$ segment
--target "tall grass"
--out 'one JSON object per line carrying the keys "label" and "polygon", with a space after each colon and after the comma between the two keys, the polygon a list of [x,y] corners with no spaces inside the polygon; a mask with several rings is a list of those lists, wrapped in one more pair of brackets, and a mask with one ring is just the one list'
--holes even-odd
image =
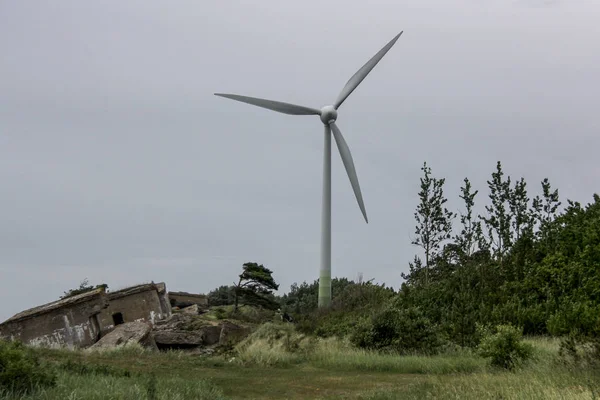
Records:
{"label": "tall grass", "polygon": [[247,338],[236,346],[237,363],[257,365],[265,367],[287,367],[305,361],[308,353],[312,351],[314,339],[298,333],[294,330],[293,326],[282,324],[267,323],[262,325]]}
{"label": "tall grass", "polygon": [[486,361],[465,351],[441,356],[402,356],[394,354],[384,354],[374,351],[354,348],[347,340],[332,338],[325,339],[308,337],[298,333],[290,325],[282,324],[265,324],[244,341],[237,346],[237,362],[247,365],[257,365],[265,367],[288,367],[295,364],[306,363],[316,367],[343,371],[368,372],[386,372],[405,373],[438,374],[474,372],[484,370]]}
{"label": "tall grass", "polygon": [[154,382],[155,389],[152,393],[151,384],[149,378],[141,375],[129,377],[119,377],[107,375],[98,375],[91,377],[86,374],[74,374],[63,370],[58,377],[58,383],[56,387],[48,389],[41,388],[29,395],[12,395],[6,392],[0,394],[0,399],[13,400],[109,400],[115,399],[124,400],[186,400],[190,399],[205,400],[227,400],[221,390],[210,382],[202,379],[193,380],[174,377],[162,377]]}
{"label": "tall grass", "polygon": [[493,399],[516,400],[535,400],[558,399],[570,400],[589,399],[600,399],[600,371],[588,370],[573,370],[563,363],[557,356],[559,344],[559,339],[553,338],[527,338],[527,342],[534,346],[534,360],[517,372],[509,372],[488,368],[475,374],[441,375],[433,375],[424,380],[400,387],[394,387],[374,390],[362,393],[358,399],[365,400],[419,399],[425,398],[480,400]]}
{"label": "tall grass", "polygon": [[556,399],[573,400],[584,399],[588,400],[598,398],[599,394],[597,384],[590,380],[583,380],[579,377],[560,370],[554,370],[549,373],[543,373],[534,369],[519,373],[484,373],[473,375],[442,375],[432,376],[425,381],[403,386],[375,390],[363,393],[359,398],[363,400],[414,399],[432,398],[456,400],[460,399],[471,400],[499,399],[508,400],[547,400]]}
{"label": "tall grass", "polygon": [[334,339],[322,340],[309,358],[309,362],[315,366],[340,370],[352,371],[408,373],[413,374],[434,374],[469,373],[486,370],[486,361],[465,351],[451,354],[432,356],[385,354],[374,351],[354,348],[347,342]]}

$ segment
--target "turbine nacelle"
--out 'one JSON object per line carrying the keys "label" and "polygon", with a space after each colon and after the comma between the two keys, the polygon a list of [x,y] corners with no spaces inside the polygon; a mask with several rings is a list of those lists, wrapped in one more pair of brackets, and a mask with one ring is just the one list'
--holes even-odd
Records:
{"label": "turbine nacelle", "polygon": [[322,122],[326,125],[328,125],[336,121],[338,115],[337,111],[333,105],[329,105],[321,108],[320,113],[320,118]]}

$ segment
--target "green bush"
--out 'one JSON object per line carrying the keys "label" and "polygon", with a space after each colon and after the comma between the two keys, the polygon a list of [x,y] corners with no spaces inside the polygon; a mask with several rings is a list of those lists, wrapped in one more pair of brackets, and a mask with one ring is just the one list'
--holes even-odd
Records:
{"label": "green bush", "polygon": [[336,310],[349,312],[361,309],[370,309],[379,308],[390,300],[395,293],[393,289],[385,287],[385,284],[378,285],[367,281],[367,283],[357,284],[352,283],[347,285],[340,290],[338,295],[332,299],[332,309]]}
{"label": "green bush", "polygon": [[214,310],[214,314],[216,318],[220,320],[223,319],[227,318],[228,314],[228,313],[225,309],[221,308],[215,308]]}
{"label": "green bush", "polygon": [[438,352],[444,342],[438,327],[425,317],[420,309],[416,307],[403,308],[390,307],[374,315],[370,321],[364,322],[357,326],[351,338],[352,342],[359,347],[391,350],[401,353],[411,353],[432,354]]}
{"label": "green bush", "polygon": [[0,340],[0,391],[7,391],[15,393],[23,393],[30,392],[38,388],[49,387],[54,386],[56,382],[56,376],[55,372],[50,366],[41,363],[39,359],[32,350],[26,347],[21,342]]}
{"label": "green bush", "polygon": [[229,318],[244,322],[259,324],[271,321],[275,318],[275,312],[272,310],[267,308],[252,306],[245,306],[239,308],[237,312],[231,311],[225,314],[225,318]]}
{"label": "green bush", "polygon": [[344,337],[352,335],[364,319],[368,319],[388,304],[394,294],[393,290],[382,285],[376,285],[369,282],[361,284],[356,284],[351,281],[342,286],[342,281],[340,280],[330,309],[316,309],[306,314],[296,315],[297,330],[302,333],[315,335],[319,337]]}
{"label": "green bush", "polygon": [[482,340],[478,348],[478,352],[482,357],[491,359],[491,365],[497,367],[512,370],[532,357],[533,353],[533,347],[529,344],[522,342],[522,330],[511,325],[498,325],[493,333],[488,330],[484,330]]}
{"label": "green bush", "polygon": [[600,306],[592,304],[590,301],[582,302],[565,301],[553,315],[549,319],[547,323],[549,332],[557,336],[568,335],[572,332],[576,332],[588,336],[596,336],[600,331]]}
{"label": "green bush", "polygon": [[330,337],[344,337],[350,335],[354,330],[358,323],[363,318],[363,313],[358,310],[354,312],[349,312],[340,310],[328,309],[318,309],[307,315],[301,315],[297,320],[295,325],[298,332],[323,338]]}

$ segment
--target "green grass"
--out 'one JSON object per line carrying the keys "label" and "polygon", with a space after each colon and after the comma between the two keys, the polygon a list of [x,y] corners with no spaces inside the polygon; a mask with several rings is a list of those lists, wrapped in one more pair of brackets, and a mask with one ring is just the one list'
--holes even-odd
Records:
{"label": "green grass", "polygon": [[65,372],[61,372],[58,377],[59,384],[53,388],[40,390],[33,394],[25,396],[12,396],[0,393],[0,397],[9,400],[47,400],[70,399],[109,400],[113,399],[130,400],[150,399],[155,400],[186,400],[190,399],[207,400],[217,400],[226,399],[222,390],[209,381],[202,379],[192,380],[175,377],[162,377],[156,380],[156,396],[149,395],[148,390],[150,386],[150,376],[120,377],[101,375],[76,374]]}
{"label": "green grass", "polygon": [[320,341],[317,349],[308,357],[311,364],[323,368],[345,371],[372,372],[385,372],[407,374],[437,374],[470,373],[485,370],[486,360],[465,351],[431,357],[413,355],[401,356],[393,354],[384,354],[374,351],[353,348],[349,343],[333,339]]}
{"label": "green grass", "polygon": [[[467,351],[460,351],[432,357],[387,355],[352,348],[347,342],[334,339],[315,339],[300,335],[289,329],[272,325],[265,327],[239,346],[237,351],[217,357],[192,356],[178,351],[159,353],[132,346],[109,351],[96,351],[38,350],[42,358],[55,364],[59,373],[57,386],[25,397],[0,396],[8,400],[121,399],[356,399],[370,400],[401,399],[587,399],[600,398],[598,374],[592,371],[571,370],[557,361],[558,341],[544,338],[527,339],[535,348],[535,359],[516,372],[499,371],[488,366],[486,361]],[[156,377],[155,387],[153,391],[152,374]]]}
{"label": "green grass", "polygon": [[322,369],[351,372],[387,372],[405,374],[438,374],[461,373],[484,371],[486,364],[485,360],[467,351],[457,351],[434,357],[415,356],[401,356],[394,354],[385,354],[375,351],[354,348],[348,341],[335,338],[313,338],[295,332],[291,326],[272,324],[264,324],[248,338],[237,346],[236,362],[245,365],[257,365],[265,367],[289,367],[300,364],[305,364]]}

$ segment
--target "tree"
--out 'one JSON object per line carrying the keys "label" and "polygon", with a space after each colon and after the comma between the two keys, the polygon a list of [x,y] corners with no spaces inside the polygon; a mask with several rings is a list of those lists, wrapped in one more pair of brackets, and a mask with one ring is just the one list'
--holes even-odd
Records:
{"label": "tree", "polygon": [[509,202],[510,211],[512,215],[512,225],[514,234],[515,242],[519,241],[524,236],[530,236],[533,232],[533,222],[534,220],[529,209],[529,198],[527,194],[526,183],[522,177],[519,181],[515,182],[514,188],[510,191]]}
{"label": "tree", "polygon": [[234,313],[238,311],[240,301],[247,305],[253,305],[271,309],[276,309],[278,305],[273,296],[273,291],[278,290],[279,286],[272,276],[272,271],[260,264],[253,262],[248,262],[243,265],[243,272],[239,276],[239,280],[234,289]]}
{"label": "tree", "polygon": [[505,181],[503,178],[504,174],[502,170],[501,162],[498,160],[497,165],[496,172],[492,173],[492,180],[487,182],[490,192],[489,197],[492,204],[485,207],[487,212],[487,217],[478,216],[486,225],[488,236],[488,241],[492,249],[494,254],[502,266],[505,253],[510,249],[512,242],[511,215],[507,210],[507,204],[510,198],[511,192],[510,186],[511,180],[509,176]]}
{"label": "tree", "polygon": [[408,275],[402,272],[401,276],[407,284],[415,286],[420,284],[424,282],[424,274],[425,268],[422,263],[421,259],[415,254],[413,261],[409,263],[409,270]]}
{"label": "tree", "polygon": [[512,264],[511,277],[520,280],[523,278],[529,263],[532,259],[533,253],[533,246],[535,218],[532,212],[529,208],[529,198],[527,193],[526,184],[522,177],[520,180],[515,182],[514,187],[510,192],[509,203],[514,239],[512,246],[511,253]]}
{"label": "tree", "polygon": [[558,188],[551,192],[551,185],[547,177],[541,182],[543,193],[543,198],[536,196],[533,201],[533,207],[537,221],[539,222],[542,227],[554,220],[556,216],[558,208],[561,204],[559,200]]}
{"label": "tree", "polygon": [[455,243],[459,246],[466,257],[471,256],[476,249],[478,245],[481,247],[480,243],[482,234],[481,221],[474,221],[473,212],[475,198],[478,193],[478,190],[472,191],[472,187],[468,178],[464,178],[464,186],[460,187],[461,193],[459,197],[465,202],[465,213],[460,212],[460,219],[462,226],[460,234],[455,236]]}
{"label": "tree", "polygon": [[548,178],[546,178],[541,182],[543,193],[543,197],[536,196],[533,200],[532,207],[532,211],[533,217],[539,228],[537,234],[539,238],[547,245],[549,246],[548,239],[550,231],[550,224],[556,217],[560,205],[558,189],[552,190]]}
{"label": "tree", "polygon": [[230,305],[234,304],[235,290],[233,286],[222,285],[215,289],[211,290],[208,294],[208,302],[210,306],[219,306]]}
{"label": "tree", "polygon": [[[464,203],[460,213],[461,228],[452,241],[444,242],[427,259],[419,255],[409,265],[410,272],[401,275],[405,280],[400,291],[390,303],[402,310],[417,309],[449,339],[462,346],[476,346],[481,340],[481,332],[475,329],[476,324],[493,325],[510,324],[517,326],[527,334],[543,334],[564,335],[572,333],[594,337],[600,336],[600,275],[597,270],[600,263],[600,196],[594,194],[594,202],[587,205],[565,199],[566,206],[559,211],[558,190],[551,188],[547,178],[542,181],[543,195],[530,200],[524,178],[513,181],[504,175],[499,161],[488,183],[490,200],[485,217],[473,215],[476,192],[466,178],[462,186],[460,197]],[[418,244],[425,244],[424,227],[427,227],[427,207],[420,203],[416,215],[421,229]],[[421,179],[422,189],[420,195],[423,204],[430,202],[428,187],[434,187],[428,168],[424,167],[425,177]],[[358,339],[371,340],[373,331],[359,331]]]}
{"label": "tree", "polygon": [[447,210],[444,205],[448,200],[444,197],[443,188],[446,179],[438,179],[431,176],[431,170],[425,162],[421,169],[425,175],[420,179],[421,185],[421,189],[418,195],[420,200],[414,215],[417,222],[415,230],[416,237],[412,242],[412,244],[422,247],[425,253],[425,282],[427,285],[429,278],[429,271],[432,260],[437,254],[443,241],[451,238],[452,222],[455,214]]}

